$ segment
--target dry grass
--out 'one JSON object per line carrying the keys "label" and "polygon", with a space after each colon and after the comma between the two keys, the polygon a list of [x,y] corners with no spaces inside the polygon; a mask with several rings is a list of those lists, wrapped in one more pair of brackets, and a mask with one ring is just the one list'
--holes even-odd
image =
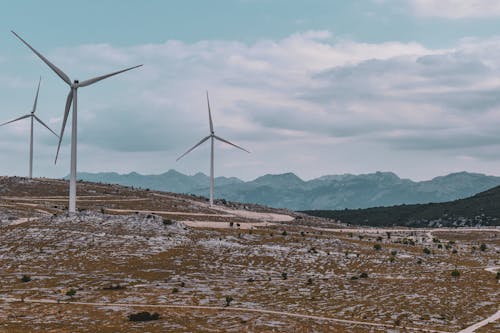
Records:
{"label": "dry grass", "polygon": [[[391,328],[368,326],[372,323],[455,332],[492,314],[499,307],[500,290],[493,274],[484,270],[486,266],[499,265],[499,233],[433,232],[430,239],[427,232],[411,230],[391,233],[390,240],[383,231],[378,234],[361,231],[350,234],[312,228],[332,224],[326,220],[302,218],[291,222],[243,230],[236,225],[258,221],[207,207],[204,201],[193,197],[86,183],[79,184],[79,207],[90,210],[70,219],[64,213],[66,186],[62,181],[3,178],[0,182],[0,323],[0,331],[13,332],[144,332],[272,332],[387,332]],[[181,223],[164,224],[164,219],[183,220],[200,220],[199,216],[164,214],[163,218],[146,211],[206,214],[202,219],[235,225],[227,229],[188,228]],[[219,309],[226,304],[226,296],[232,296],[231,307],[268,310],[364,322],[369,324],[353,324],[267,313],[246,312],[241,310]],[[129,323],[127,315],[144,310],[160,313],[160,320],[144,323]],[[208,306],[214,309],[152,308],[146,304],[161,306]],[[146,212],[108,215],[109,208]],[[9,222],[22,217],[36,217],[36,220],[14,225]],[[498,331],[498,322],[482,329],[485,333]],[[105,303],[110,306],[70,304],[74,302]],[[28,303],[28,300],[50,300],[56,304]],[[77,294],[71,298],[64,293],[72,287]],[[30,275],[31,282],[20,282],[21,275]],[[460,277],[450,276],[453,269],[460,271]],[[259,207],[259,211],[286,213]],[[487,244],[486,252],[479,249],[481,243]],[[423,248],[428,248],[432,253],[424,255]],[[374,250],[374,244],[380,244],[381,250]],[[137,306],[111,306],[126,303]],[[26,301],[8,301],[9,298]]]}

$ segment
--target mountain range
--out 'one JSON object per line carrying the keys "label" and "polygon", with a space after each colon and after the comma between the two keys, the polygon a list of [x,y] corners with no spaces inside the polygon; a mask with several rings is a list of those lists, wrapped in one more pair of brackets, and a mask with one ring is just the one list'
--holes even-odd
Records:
{"label": "mountain range", "polygon": [[[449,201],[468,197],[496,186],[500,185],[500,177],[464,172],[454,173],[419,182],[401,178],[391,172],[376,172],[376,173],[356,175],[349,174],[337,175],[329,175],[306,181],[291,173],[262,176],[248,182],[237,178],[215,177],[215,197],[232,201],[261,204],[272,207],[296,210],[312,210],[325,209],[329,210],[367,208],[372,207]],[[208,196],[209,188],[209,177],[200,172],[191,176],[172,170],[156,175],[142,175],[135,172],[127,174],[120,174],[112,172],[102,173],[78,173],[78,179],[95,182],[110,183],[171,192]]]}

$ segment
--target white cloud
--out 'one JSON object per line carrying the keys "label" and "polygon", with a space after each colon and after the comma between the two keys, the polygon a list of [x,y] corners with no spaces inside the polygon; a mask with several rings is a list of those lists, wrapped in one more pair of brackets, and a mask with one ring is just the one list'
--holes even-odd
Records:
{"label": "white cloud", "polygon": [[408,0],[413,9],[415,10],[418,15],[427,16],[443,17],[452,19],[467,18],[494,17],[500,16],[500,2],[495,0]]}

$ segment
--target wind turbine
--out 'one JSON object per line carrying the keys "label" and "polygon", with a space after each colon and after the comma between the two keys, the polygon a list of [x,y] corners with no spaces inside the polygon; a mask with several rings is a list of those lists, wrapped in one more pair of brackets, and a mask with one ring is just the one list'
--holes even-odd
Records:
{"label": "wind turbine", "polygon": [[31,122],[30,143],[30,149],[29,172],[29,178],[32,179],[33,161],[33,138],[34,120],[38,121],[38,122],[45,127],[57,137],[57,134],[44,123],[40,118],[35,115],[35,113],[37,106],[38,99],[41,80],[41,77],[40,77],[33,106],[31,113],[22,116],[13,120],[0,124],[2,126],[27,118],[31,118]]}
{"label": "wind turbine", "polygon": [[214,143],[215,139],[235,147],[248,153],[250,153],[249,151],[220,137],[216,135],[214,130],[211,113],[208,91],[207,92],[207,100],[209,120],[209,124],[210,134],[201,140],[194,146],[187,151],[176,160],[177,161],[182,158],[209,139],[211,140],[211,145],[210,166],[210,206],[213,207],[214,193]]}
{"label": "wind turbine", "polygon": [[59,152],[59,151],[71,105],[73,103],[72,118],[71,153],[70,173],[69,192],[69,213],[76,213],[76,182],[77,150],[77,94],[78,88],[88,86],[102,80],[141,66],[143,64],[128,68],[108,74],[89,79],[81,82],[78,80],[71,81],[69,77],[63,71],[53,64],[17,34],[13,31],[11,31],[17,38],[29,48],[46,64],[65,82],[69,85],[70,91],[67,97],[64,114],[55,161],[56,164]]}

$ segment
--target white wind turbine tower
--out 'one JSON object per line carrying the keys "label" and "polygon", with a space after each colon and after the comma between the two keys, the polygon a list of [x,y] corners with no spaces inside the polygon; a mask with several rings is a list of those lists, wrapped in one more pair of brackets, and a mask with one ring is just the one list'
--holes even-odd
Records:
{"label": "white wind turbine tower", "polygon": [[249,151],[220,137],[215,135],[212,119],[208,91],[207,92],[207,100],[209,119],[209,124],[210,134],[202,139],[194,146],[187,151],[176,160],[177,161],[184,157],[186,155],[209,139],[211,140],[211,145],[210,166],[210,206],[213,206],[214,194],[214,143],[215,139],[225,143],[233,146],[248,153],[250,153]]}
{"label": "white wind turbine tower", "polygon": [[65,82],[70,86],[70,91],[67,97],[63,121],[59,137],[59,141],[55,161],[56,163],[58,155],[71,105],[73,103],[72,118],[71,153],[69,195],[69,213],[76,213],[76,192],[77,140],[77,94],[78,88],[88,86],[102,80],[138,67],[142,66],[142,64],[137,66],[132,67],[108,74],[89,79],[81,82],[77,80],[71,81],[69,77],[60,69],[53,64],[17,34],[13,31],[10,31],[29,48],[44,62]]}
{"label": "white wind turbine tower", "polygon": [[40,79],[38,85],[34,102],[33,107],[31,113],[22,116],[13,120],[0,124],[2,126],[27,118],[31,118],[30,144],[30,148],[29,169],[29,178],[32,179],[33,161],[33,140],[34,120],[35,120],[45,127],[50,131],[57,137],[57,134],[44,123],[40,118],[35,115],[35,111],[36,111],[39,93],[41,78]]}

